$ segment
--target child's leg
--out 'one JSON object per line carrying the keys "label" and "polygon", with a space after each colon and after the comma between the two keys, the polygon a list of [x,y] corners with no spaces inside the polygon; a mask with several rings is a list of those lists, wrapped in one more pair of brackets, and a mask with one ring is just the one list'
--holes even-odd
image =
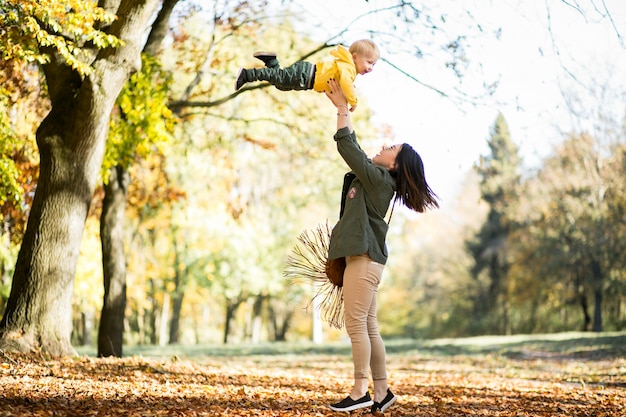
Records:
{"label": "child's leg", "polygon": [[245,76],[247,82],[258,81],[268,81],[277,88],[284,91],[299,90],[307,90],[312,88],[314,80],[314,74],[315,66],[309,62],[303,61],[299,61],[288,67],[282,68],[268,68],[248,69],[244,70]]}

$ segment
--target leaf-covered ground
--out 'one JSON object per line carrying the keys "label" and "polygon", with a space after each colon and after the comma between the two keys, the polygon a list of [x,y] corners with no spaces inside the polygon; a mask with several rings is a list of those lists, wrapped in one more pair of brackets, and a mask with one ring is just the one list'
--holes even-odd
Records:
{"label": "leaf-covered ground", "polygon": [[[297,345],[279,345],[245,351],[234,348],[205,348],[206,356],[136,356],[120,359],[98,359],[91,356],[53,359],[34,354],[28,355],[0,352],[0,416],[317,416],[338,416],[326,406],[344,397],[351,385],[349,348],[344,345],[327,348]],[[399,401],[383,415],[390,416],[595,416],[626,416],[626,334],[617,334],[610,337],[524,340],[510,339],[466,339],[446,341],[388,343],[390,384]],[[352,412],[355,416],[369,415],[367,410]]]}

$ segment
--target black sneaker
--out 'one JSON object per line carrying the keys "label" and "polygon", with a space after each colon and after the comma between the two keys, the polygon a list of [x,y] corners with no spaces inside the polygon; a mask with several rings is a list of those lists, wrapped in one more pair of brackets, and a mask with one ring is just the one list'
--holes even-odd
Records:
{"label": "black sneaker", "polygon": [[244,68],[241,68],[237,74],[237,76],[235,84],[235,91],[239,90],[243,85],[247,83],[248,79],[247,81],[246,73]]}
{"label": "black sneaker", "polygon": [[333,411],[351,411],[366,407],[374,405],[368,391],[363,397],[357,400],[353,400],[350,396],[348,396],[340,402],[333,404],[329,406]]}
{"label": "black sneaker", "polygon": [[254,57],[262,61],[265,65],[266,66],[271,68],[273,67],[277,67],[279,66],[276,52],[272,52],[258,51],[253,54]]}
{"label": "black sneaker", "polygon": [[381,412],[381,413],[388,409],[396,400],[397,399],[395,395],[388,388],[386,397],[384,398],[382,402],[378,403],[379,402],[374,402],[371,409],[371,413],[374,414],[377,410]]}

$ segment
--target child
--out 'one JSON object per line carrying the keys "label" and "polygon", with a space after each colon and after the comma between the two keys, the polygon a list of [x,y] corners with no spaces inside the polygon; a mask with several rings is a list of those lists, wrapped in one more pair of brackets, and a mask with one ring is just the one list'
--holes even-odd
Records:
{"label": "child", "polygon": [[240,69],[236,79],[235,90],[239,90],[245,83],[255,81],[268,81],[281,91],[300,90],[308,90],[312,89],[318,92],[324,92],[327,88],[327,84],[330,79],[334,79],[338,81],[349,103],[351,113],[356,109],[357,101],[353,84],[357,74],[365,74],[370,72],[380,57],[379,49],[374,42],[366,39],[354,41],[349,49],[341,45],[331,51],[332,61],[325,60],[314,64],[304,61],[299,61],[286,68],[280,68],[275,52],[255,52],[254,57],[264,62],[266,68]]}

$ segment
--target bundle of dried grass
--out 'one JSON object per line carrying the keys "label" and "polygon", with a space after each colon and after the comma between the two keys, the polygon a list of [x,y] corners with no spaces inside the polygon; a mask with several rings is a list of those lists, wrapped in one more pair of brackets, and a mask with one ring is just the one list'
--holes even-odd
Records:
{"label": "bundle of dried grass", "polygon": [[298,283],[311,283],[314,288],[314,296],[308,304],[308,309],[316,298],[319,302],[318,306],[322,319],[340,330],[344,324],[343,287],[334,283],[326,274],[326,267],[331,231],[329,224],[319,224],[315,230],[305,230],[298,238],[298,242],[293,249],[291,254],[287,257],[284,275]]}

